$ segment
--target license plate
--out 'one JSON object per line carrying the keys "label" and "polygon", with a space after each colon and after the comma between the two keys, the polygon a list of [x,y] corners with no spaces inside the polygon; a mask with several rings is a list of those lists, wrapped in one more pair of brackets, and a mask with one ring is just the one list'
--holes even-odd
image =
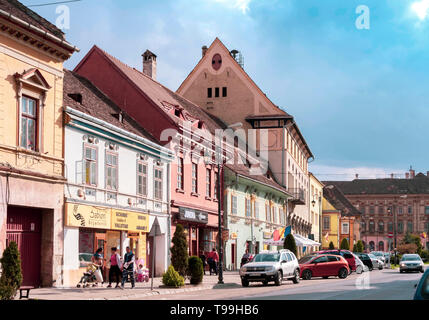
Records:
{"label": "license plate", "polygon": [[250,276],[255,277],[259,277],[263,275],[261,274],[251,274]]}

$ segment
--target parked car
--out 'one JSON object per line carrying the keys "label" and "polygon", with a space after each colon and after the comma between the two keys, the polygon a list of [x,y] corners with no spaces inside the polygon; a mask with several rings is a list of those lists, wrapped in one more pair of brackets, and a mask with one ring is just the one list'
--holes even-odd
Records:
{"label": "parked car", "polygon": [[327,278],[330,276],[337,276],[342,279],[345,279],[348,275],[350,271],[348,261],[340,255],[324,254],[316,254],[303,257],[299,261],[299,265],[301,272],[301,277],[305,280],[309,280],[313,277],[320,277]]}
{"label": "parked car", "polygon": [[369,255],[370,254],[364,253],[355,253],[363,263],[365,265],[368,267],[369,271],[372,271],[374,269],[374,265],[373,260]]}
{"label": "parked car", "polygon": [[352,253],[355,258],[356,262],[356,272],[357,274],[361,274],[362,272],[366,272],[370,270],[368,268],[356,254]]}
{"label": "parked car", "polygon": [[271,280],[279,287],[284,279],[288,279],[293,281],[293,283],[299,283],[300,279],[300,271],[298,261],[295,255],[289,250],[283,249],[279,251],[270,251],[272,252],[265,251],[258,254],[253,258],[252,262],[250,262],[241,267],[239,271],[243,287],[247,287],[250,282],[261,282],[266,286]]}
{"label": "parked car", "polygon": [[318,254],[330,254],[339,255],[341,256],[348,262],[350,273],[354,271],[356,271],[356,267],[357,267],[355,259],[352,253],[348,250],[324,250],[316,252]]}
{"label": "parked car", "polygon": [[384,267],[384,263],[377,257],[371,253],[368,254],[368,255],[371,259],[372,260],[373,268],[377,268],[378,270],[382,270]]}
{"label": "parked car", "polygon": [[387,260],[386,261],[385,253],[381,251],[374,251],[370,253],[372,254],[377,258],[383,262],[383,265],[385,265]]}
{"label": "parked car", "polygon": [[416,286],[415,285],[416,289],[414,296],[414,300],[429,300],[429,267],[422,276],[419,282]]}
{"label": "parked car", "polygon": [[424,264],[421,258],[418,254],[403,254],[403,255],[399,263],[400,267],[400,273],[402,273],[405,271],[409,272],[410,271],[419,271],[423,273],[424,271]]}

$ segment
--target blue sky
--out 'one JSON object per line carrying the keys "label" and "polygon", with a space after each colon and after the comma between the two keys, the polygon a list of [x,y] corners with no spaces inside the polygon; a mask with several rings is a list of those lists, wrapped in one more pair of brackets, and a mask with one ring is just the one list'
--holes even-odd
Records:
{"label": "blue sky", "polygon": [[[66,30],[67,40],[82,49],[65,64],[71,70],[95,43],[99,46],[128,64],[141,69],[141,55],[147,48],[158,54],[158,80],[175,91],[201,57],[201,45],[209,45],[217,35],[230,50],[239,49],[244,56],[245,69],[272,101],[294,116],[315,156],[310,168],[322,179],[351,179],[356,172],[362,177],[384,177],[392,172],[403,173],[411,165],[418,171],[426,172],[429,168],[429,150],[426,146],[429,114],[429,16],[429,0],[228,0],[167,0],[157,1],[135,0],[84,0],[67,4],[70,9],[70,29]],[[355,12],[358,5],[367,5],[370,11],[370,29],[356,29],[355,22],[359,15]],[[31,8],[54,23],[57,17],[54,6]],[[54,0],[21,0],[26,6],[56,1]],[[411,9],[413,4],[418,11]]]}

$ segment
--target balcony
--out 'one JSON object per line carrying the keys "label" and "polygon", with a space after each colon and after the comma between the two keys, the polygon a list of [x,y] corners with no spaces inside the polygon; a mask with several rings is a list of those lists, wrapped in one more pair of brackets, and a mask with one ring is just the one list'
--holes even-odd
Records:
{"label": "balcony", "polygon": [[288,191],[292,196],[291,202],[297,204],[305,204],[305,193],[303,189],[299,188],[289,188]]}

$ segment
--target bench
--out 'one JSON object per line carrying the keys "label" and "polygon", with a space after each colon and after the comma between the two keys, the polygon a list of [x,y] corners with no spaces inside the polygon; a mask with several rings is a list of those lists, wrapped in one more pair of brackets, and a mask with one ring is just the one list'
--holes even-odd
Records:
{"label": "bench", "polygon": [[[28,299],[29,298],[29,294],[31,289],[34,289],[34,287],[30,286],[23,286],[19,288],[20,294],[20,298],[18,299],[26,298]],[[26,293],[24,296],[23,293],[25,290],[26,292]]]}

